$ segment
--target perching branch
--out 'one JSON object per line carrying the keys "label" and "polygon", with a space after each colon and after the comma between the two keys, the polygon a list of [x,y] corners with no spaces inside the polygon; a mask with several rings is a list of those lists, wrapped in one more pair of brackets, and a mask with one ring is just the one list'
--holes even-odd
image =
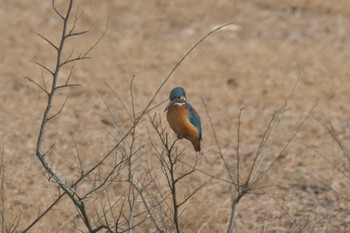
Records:
{"label": "perching branch", "polygon": [[[50,84],[47,89],[43,76],[43,85],[42,85],[30,78],[25,78],[40,88],[47,96],[47,101],[42,118],[36,145],[36,154],[50,181],[55,183],[60,187],[59,191],[63,191],[50,206],[37,217],[24,231],[28,231],[60,201],[64,195],[67,195],[77,209],[80,218],[89,232],[96,232],[103,229],[111,231],[112,227],[108,226],[108,221],[106,216],[107,210],[103,209],[103,218],[106,220],[95,226],[87,211],[85,204],[85,198],[94,192],[107,185],[118,173],[121,164],[125,161],[123,157],[107,175],[102,183],[94,185],[90,192],[84,194],[80,194],[77,188],[78,184],[96,171],[116,150],[125,140],[128,137],[135,134],[135,128],[141,120],[141,118],[154,108],[152,105],[156,96],[167,81],[182,62],[193,50],[209,36],[215,32],[231,23],[222,26],[208,33],[189,50],[176,65],[162,83],[146,106],[140,114],[136,114],[134,108],[132,112],[132,126],[128,129],[108,152],[95,164],[89,169],[83,170],[75,140],[74,141],[77,154],[78,170],[80,170],[80,176],[76,181],[69,185],[65,182],[64,178],[53,169],[48,157],[53,153],[55,147],[51,146],[47,149],[43,148],[43,142],[46,140],[45,135],[49,121],[54,118],[60,115],[65,106],[67,99],[56,113],[52,114],[52,108],[54,104],[56,90],[79,86],[76,84],[69,84],[71,77],[74,72],[73,67],[64,84],[59,84],[61,69],[67,65],[75,63],[77,61],[84,60],[89,58],[89,54],[99,43],[105,35],[108,25],[107,21],[106,29],[97,41],[83,53],[73,56],[74,51],[64,60],[62,56],[69,38],[81,36],[89,31],[75,31],[77,23],[81,15],[78,6],[75,17],[71,21],[72,13],[73,0],[68,0],[66,10],[62,11],[57,8],[55,0],[52,0],[52,7],[54,11],[62,21],[62,33],[57,45],[41,34],[36,34],[57,52],[56,56],[55,65],[53,69],[37,61],[32,62],[37,65],[47,72],[50,77]],[[171,178],[171,183],[176,184],[182,179],[194,172],[199,160],[197,156],[195,164],[189,171],[184,171],[177,177],[175,176]],[[184,201],[177,205],[176,209],[186,202],[199,188],[193,191],[188,193],[188,197]],[[138,148],[130,152],[130,156],[136,153],[140,150]],[[120,218],[118,215],[115,230],[117,231]],[[174,149],[175,142],[167,149],[171,151]],[[176,151],[177,155],[173,158],[178,159],[182,153]],[[142,221],[131,225],[139,225]],[[68,25],[72,21],[70,30]],[[175,167],[172,167],[173,171],[175,171]],[[150,208],[147,213],[151,213]],[[131,175],[128,179],[131,180]]]}
{"label": "perching branch", "polygon": [[163,127],[160,116],[155,115],[152,117],[149,116],[149,119],[159,138],[160,144],[157,144],[151,140],[151,144],[157,153],[157,157],[160,162],[162,171],[165,176],[170,192],[171,196],[172,210],[172,218],[175,229],[177,233],[181,233],[179,220],[180,218],[180,207],[184,204],[200,190],[205,184],[203,184],[191,191],[187,188],[187,194],[185,198],[181,201],[179,200],[178,195],[178,188],[179,182],[183,180],[195,172],[201,161],[199,156],[196,152],[194,164],[192,166],[189,170],[182,169],[182,171],[178,171],[178,167],[181,163],[181,158],[184,154],[184,150],[179,151],[175,145],[178,139],[174,140],[171,144],[169,141],[167,132],[165,131],[165,127]]}

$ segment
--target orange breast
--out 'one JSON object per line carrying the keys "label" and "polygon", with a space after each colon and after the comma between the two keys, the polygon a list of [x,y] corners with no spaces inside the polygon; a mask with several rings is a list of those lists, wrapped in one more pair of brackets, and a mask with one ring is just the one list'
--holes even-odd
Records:
{"label": "orange breast", "polygon": [[167,119],[169,123],[170,126],[180,139],[182,138],[186,138],[192,141],[198,138],[199,139],[198,131],[197,129],[189,120],[188,110],[186,108],[185,104],[181,105],[174,104],[173,106],[168,109],[167,115]]}

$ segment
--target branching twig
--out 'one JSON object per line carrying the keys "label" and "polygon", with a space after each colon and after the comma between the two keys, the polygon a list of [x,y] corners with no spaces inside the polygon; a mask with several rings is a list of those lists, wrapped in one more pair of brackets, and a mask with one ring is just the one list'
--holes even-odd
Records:
{"label": "branching twig", "polygon": [[0,226],[1,232],[6,233],[10,233],[17,232],[17,229],[22,217],[22,213],[20,210],[19,212],[12,220],[12,222],[7,222],[6,216],[6,210],[5,205],[6,201],[5,192],[5,175],[4,154],[4,148],[3,146],[0,156]]}
{"label": "branching twig", "polygon": [[[57,52],[56,63],[53,69],[37,61],[32,62],[39,66],[51,76],[49,89],[47,88],[43,77],[43,86],[29,77],[25,77],[41,89],[40,90],[47,94],[47,102],[43,114],[36,145],[36,155],[45,171],[49,180],[57,184],[60,188],[60,193],[56,200],[31,223],[23,232],[28,231],[61,200],[64,195],[68,195],[74,205],[77,209],[80,218],[89,232],[96,232],[105,229],[111,232],[106,215],[107,211],[103,207],[103,215],[98,215],[100,219],[104,217],[105,221],[98,221],[98,225],[94,226],[88,213],[84,200],[88,195],[94,193],[102,187],[107,186],[111,179],[115,179],[115,175],[119,174],[120,165],[126,161],[124,156],[103,179],[101,183],[97,184],[95,179],[92,189],[88,192],[84,194],[80,194],[77,190],[78,184],[95,172],[131,134],[133,139],[130,148],[130,157],[141,150],[139,148],[133,149],[135,137],[135,128],[140,122],[143,116],[153,109],[151,106],[161,89],[187,56],[209,36],[220,29],[230,24],[226,24],[210,32],[198,41],[180,60],[171,71],[161,84],[140,114],[136,115],[134,107],[132,110],[132,125],[120,139],[99,161],[86,171],[83,170],[80,157],[75,140],[74,141],[77,154],[78,164],[78,170],[80,170],[80,176],[72,185],[67,185],[63,178],[53,169],[46,155],[53,153],[54,147],[52,146],[44,153],[43,143],[48,122],[52,119],[60,115],[66,103],[67,99],[56,113],[52,114],[51,111],[54,101],[56,90],[79,86],[76,84],[68,84],[74,71],[73,67],[64,84],[59,85],[59,75],[62,68],[69,64],[82,60],[88,59],[90,53],[99,43],[105,35],[108,27],[108,21],[105,30],[95,43],[84,52],[73,57],[74,51],[64,60],[62,56],[65,45],[68,39],[86,34],[89,31],[76,31],[76,25],[81,15],[77,6],[76,16],[72,20],[70,30],[68,25],[72,17],[72,12],[73,0],[68,0],[66,11],[61,11],[57,8],[55,0],[52,0],[52,8],[62,21],[62,33],[57,45],[46,37],[38,33],[36,34],[47,43]],[[167,134],[165,141],[167,146],[167,150],[170,168],[174,172],[176,168],[174,163],[184,151],[178,152],[175,147],[176,139],[173,143],[168,144]],[[198,157],[193,168],[177,177],[173,176],[170,180],[174,186],[177,182],[186,177],[195,171],[195,167],[199,165],[198,164]],[[174,188],[174,208],[178,208],[190,198],[198,189],[189,194],[188,198],[179,205],[176,198],[176,192]],[[146,220],[145,218],[135,224],[129,224],[129,229],[140,224]],[[120,214],[115,223],[115,230],[118,231],[118,227],[120,223]],[[133,94],[131,90],[132,103],[134,104]],[[129,182],[133,176],[129,173]],[[130,159],[129,167],[134,162]],[[178,219],[179,213],[174,215]],[[161,133],[164,135],[164,129]],[[178,229],[178,221],[176,225]]]}
{"label": "branching twig", "polygon": [[[316,101],[302,121],[301,121],[280,151],[270,164],[263,170],[259,174],[258,172],[261,167],[262,160],[264,160],[259,157],[262,153],[263,148],[266,144],[271,132],[273,126],[273,122],[277,119],[277,113],[274,113],[265,131],[254,158],[249,170],[247,177],[243,178],[241,177],[240,160],[240,121],[242,110],[241,108],[238,116],[237,137],[237,147],[236,151],[237,155],[237,162],[235,171],[229,166],[224,157],[222,153],[210,115],[206,106],[204,102],[203,103],[211,125],[213,132],[215,141],[219,151],[220,158],[223,162],[226,171],[229,176],[231,181],[231,185],[235,186],[236,193],[232,199],[231,212],[228,223],[227,233],[232,233],[234,229],[235,218],[237,211],[237,207],[241,199],[257,187],[257,185],[263,178],[267,173],[282,156],[305,122],[310,116],[312,112],[317,105],[318,101]],[[281,112],[283,113],[287,105],[287,101],[283,106]],[[295,85],[290,96],[291,97],[295,89]],[[257,163],[259,159],[260,163]]]}
{"label": "branching twig", "polygon": [[215,142],[218,149],[218,153],[220,157],[220,158],[223,162],[225,167],[226,172],[229,176],[230,180],[231,183],[232,181],[232,184],[236,184],[236,180],[237,180],[234,176],[234,175],[224,157],[222,152],[221,147],[219,143],[219,141],[216,134],[215,128],[212,122],[211,117],[208,110],[206,105],[204,101],[202,99],[202,102],[209,120],[211,128],[213,132]]}
{"label": "branching twig", "polygon": [[299,124],[295,130],[291,135],[281,150],[278,154],[266,169],[259,175],[258,176],[251,184],[251,186],[253,186],[257,184],[266,174],[274,165],[281,157],[283,155],[287,148],[296,136],[299,131],[306,121],[311,115],[313,111],[317,105],[318,103],[318,99],[310,109],[306,116],[304,118]]}
{"label": "branching twig", "polygon": [[48,95],[49,95],[49,94],[46,88],[44,87],[46,86],[43,87],[35,81],[32,79],[28,77],[23,77],[26,79],[30,81],[31,82],[32,82],[38,87],[45,93]]}
{"label": "branching twig", "polygon": [[177,166],[184,151],[178,151],[175,145],[178,139],[175,140],[171,143],[169,143],[168,136],[162,124],[160,116],[155,115],[152,117],[149,116],[149,119],[159,138],[161,144],[159,146],[163,149],[159,151],[157,147],[152,141],[151,143],[158,154],[157,157],[160,162],[161,168],[165,176],[171,194],[172,210],[172,218],[175,229],[177,233],[181,232],[180,228],[179,219],[181,215],[179,211],[180,207],[184,204],[206,184],[203,184],[197,188],[192,191],[188,191],[188,195],[180,202],[177,196],[178,194],[178,183],[182,180],[190,175],[196,171],[197,166],[199,166],[200,158],[196,156],[193,166],[188,170],[183,171],[178,175],[176,175],[177,171]]}
{"label": "branching twig", "polygon": [[[67,9],[64,15],[58,11],[55,5],[55,1],[53,0],[52,3],[52,7],[57,14],[63,21],[63,26],[61,38],[58,47],[45,37],[39,34],[38,35],[57,51],[56,65],[54,71],[53,71],[41,63],[34,61],[34,63],[38,65],[51,74],[52,78],[50,91],[40,85],[36,82],[29,78],[26,79],[33,82],[43,91],[47,94],[47,104],[43,114],[36,146],[36,155],[52,181],[58,184],[71,199],[76,207],[84,223],[90,232],[97,232],[97,228],[93,229],[86,211],[84,203],[77,193],[61,179],[53,169],[45,157],[45,153],[42,152],[42,143],[45,139],[44,134],[48,122],[52,119],[60,114],[67,100],[67,98],[59,111],[51,116],[49,116],[50,111],[53,104],[53,100],[57,89],[76,85],[69,85],[68,82],[73,72],[72,71],[68,77],[65,85],[61,86],[58,85],[58,79],[61,68],[69,62],[63,62],[61,57],[63,52],[66,39],[71,36],[77,20],[76,16],[72,29],[68,34],[67,30],[67,26],[71,15],[71,11],[73,3],[73,0],[69,0]],[[92,47],[91,47],[85,52],[83,56],[78,56],[77,58],[73,58],[68,61],[75,61],[86,58],[87,54],[93,49],[104,36],[104,33]],[[81,34],[79,33],[74,35]]]}
{"label": "branching twig", "polygon": [[333,126],[331,122],[325,118],[318,120],[321,125],[325,128],[332,137],[335,142],[337,143],[343,154],[343,155],[348,161],[350,164],[350,155],[349,151],[337,134],[336,131]]}

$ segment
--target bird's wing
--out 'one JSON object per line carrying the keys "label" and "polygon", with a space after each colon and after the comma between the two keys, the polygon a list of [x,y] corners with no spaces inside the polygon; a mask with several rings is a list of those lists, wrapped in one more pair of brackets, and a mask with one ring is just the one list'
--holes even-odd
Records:
{"label": "bird's wing", "polygon": [[186,106],[189,112],[189,118],[191,123],[198,129],[199,137],[202,138],[202,130],[201,125],[200,118],[198,114],[194,108],[188,103],[186,103]]}

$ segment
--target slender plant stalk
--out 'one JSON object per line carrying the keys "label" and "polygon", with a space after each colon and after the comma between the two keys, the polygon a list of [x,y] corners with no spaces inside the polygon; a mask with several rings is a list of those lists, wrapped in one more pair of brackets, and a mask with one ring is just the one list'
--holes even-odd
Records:
{"label": "slender plant stalk", "polygon": [[[47,37],[37,34],[41,38],[49,44],[57,53],[55,66],[52,70],[41,63],[34,61],[34,63],[41,67],[45,71],[49,73],[52,78],[50,88],[47,88],[45,82],[41,85],[29,77],[24,77],[36,85],[47,95],[47,102],[43,113],[36,144],[36,155],[49,176],[50,180],[58,184],[64,192],[57,197],[55,201],[32,222],[23,232],[27,232],[61,200],[64,195],[68,195],[77,209],[79,215],[89,232],[95,232],[104,229],[111,233],[111,228],[107,225],[100,224],[94,228],[87,213],[83,198],[78,195],[75,190],[78,184],[94,171],[101,166],[104,162],[121,144],[129,135],[135,133],[135,128],[139,123],[142,117],[152,110],[151,106],[161,89],[187,56],[208,37],[215,32],[232,23],[225,24],[210,32],[199,40],[179,61],[164,80],[154,94],[140,115],[136,116],[133,108],[133,125],[110,150],[103,156],[101,160],[85,172],[81,171],[81,175],[72,185],[68,186],[64,181],[52,168],[50,164],[46,159],[46,155],[53,153],[53,145],[46,152],[42,149],[48,122],[61,114],[67,100],[64,102],[59,111],[53,114],[51,111],[56,93],[58,89],[79,86],[76,84],[69,84],[70,79],[74,71],[73,67],[64,85],[58,85],[61,68],[68,64],[81,60],[88,59],[88,54],[100,41],[104,37],[105,33],[84,53],[74,57],[73,52],[64,60],[62,56],[64,50],[66,39],[81,36],[89,31],[75,31],[76,24],[80,16],[77,14],[70,29],[68,29],[68,24],[71,18],[72,12],[73,0],[68,0],[68,6],[63,15],[55,6],[55,0],[52,0],[52,8],[62,21],[62,32],[58,46],[51,42]],[[172,181],[174,185],[173,190],[176,194],[176,190],[175,184],[187,175],[180,177],[172,177]],[[174,202],[176,207],[174,210],[179,208],[184,202],[180,203]],[[96,191],[104,185],[106,181],[89,193]],[[179,233],[178,221],[178,217],[176,217],[176,228]],[[175,170],[175,164],[173,164],[173,170]],[[178,216],[177,209],[175,216]],[[176,200],[176,195],[174,195],[174,200]],[[110,177],[112,173],[107,176]]]}

